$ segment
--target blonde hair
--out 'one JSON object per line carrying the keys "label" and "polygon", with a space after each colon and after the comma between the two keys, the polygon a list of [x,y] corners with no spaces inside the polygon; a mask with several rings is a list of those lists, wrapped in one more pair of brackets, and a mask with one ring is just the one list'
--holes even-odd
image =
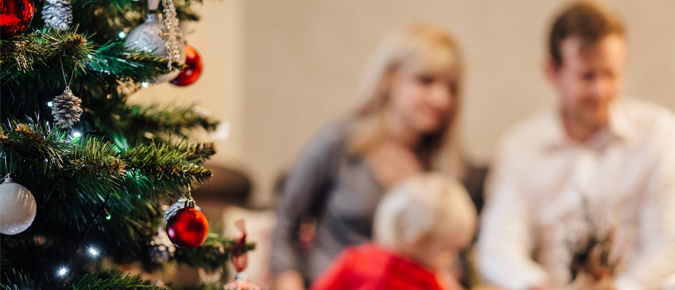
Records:
{"label": "blonde hair", "polygon": [[477,215],[476,210],[468,194],[462,185],[454,179],[449,179],[439,173],[421,173],[410,178],[384,196],[375,212],[373,229],[375,243],[398,252],[404,252],[411,248],[411,237],[428,237],[436,241],[441,240],[457,248],[465,247],[472,241],[475,231]]}
{"label": "blonde hair", "polygon": [[[393,72],[398,71],[413,75],[430,74],[434,75],[450,73],[457,76],[458,96],[461,71],[460,56],[455,42],[449,34],[442,28],[430,25],[413,25],[391,35],[383,41],[371,59],[363,75],[357,94],[356,102],[351,119],[355,120],[356,126],[348,145],[348,152],[353,155],[363,155],[386,136],[383,118],[384,110],[389,101],[387,89],[384,83],[385,78]],[[458,177],[461,172],[461,166],[458,143],[454,135],[459,97],[449,113],[446,120],[437,132],[427,135],[414,150],[427,170],[436,169]]]}

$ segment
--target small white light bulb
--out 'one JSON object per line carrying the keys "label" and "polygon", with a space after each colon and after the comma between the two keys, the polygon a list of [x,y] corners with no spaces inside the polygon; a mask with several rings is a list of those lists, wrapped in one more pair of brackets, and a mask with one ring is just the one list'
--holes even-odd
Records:
{"label": "small white light bulb", "polygon": [[72,135],[73,137],[77,138],[81,136],[81,133],[79,132],[73,132]]}
{"label": "small white light bulb", "polygon": [[64,276],[67,272],[68,271],[67,268],[63,267],[58,271],[59,276]]}
{"label": "small white light bulb", "polygon": [[89,251],[92,256],[98,256],[99,253],[95,248],[91,247],[90,246]]}
{"label": "small white light bulb", "polygon": [[51,108],[52,106],[53,108],[53,102],[51,101],[50,100],[47,104],[47,106]]}

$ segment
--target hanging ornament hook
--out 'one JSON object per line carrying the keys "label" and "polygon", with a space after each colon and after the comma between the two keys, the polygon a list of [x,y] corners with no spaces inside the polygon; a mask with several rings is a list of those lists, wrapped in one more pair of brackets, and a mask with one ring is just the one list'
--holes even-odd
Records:
{"label": "hanging ornament hook", "polygon": [[81,107],[82,100],[73,94],[70,89],[70,85],[73,79],[77,64],[75,63],[69,80],[67,81],[61,57],[59,55],[59,59],[61,66],[62,73],[66,87],[63,94],[56,96],[52,102],[52,112],[56,125],[66,129],[70,128],[79,121],[83,111]]}
{"label": "hanging ornament hook", "polygon": [[181,190],[181,195],[176,202],[172,204],[164,211],[164,216],[167,221],[173,214],[179,210],[186,208],[195,208],[196,204],[191,194],[191,186],[186,184],[186,190]]}
{"label": "hanging ornament hook", "polygon": [[8,159],[9,159],[9,156],[13,154],[13,148],[10,147],[10,149],[9,153],[7,152],[5,152],[4,156],[5,168],[6,172],[5,181],[9,180],[10,182],[11,180],[11,170],[9,166],[10,163]]}
{"label": "hanging ornament hook", "polygon": [[59,55],[60,66],[62,71],[62,75],[64,79],[64,84],[66,84],[67,83],[66,76],[65,74],[63,65],[61,56]]}
{"label": "hanging ornament hook", "polygon": [[64,79],[64,84],[66,84],[66,90],[70,90],[70,85],[74,76],[74,73],[76,69],[78,63],[74,64],[73,69],[72,69],[70,78],[67,81],[61,56],[59,56],[59,59],[62,72],[62,75]]}
{"label": "hanging ornament hook", "polygon": [[187,186],[187,190],[184,196],[185,200],[185,208],[194,208],[195,206],[195,202],[191,194],[191,187],[189,183]]}
{"label": "hanging ornament hook", "polygon": [[8,162],[7,158],[8,160],[7,152],[5,152],[4,157],[5,166],[5,170],[7,171],[6,177],[9,177],[10,175],[10,171],[8,166]]}

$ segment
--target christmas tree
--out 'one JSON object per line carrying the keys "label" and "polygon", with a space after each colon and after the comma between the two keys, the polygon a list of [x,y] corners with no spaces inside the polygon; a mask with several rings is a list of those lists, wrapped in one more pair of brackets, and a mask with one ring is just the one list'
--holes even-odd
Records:
{"label": "christmas tree", "polygon": [[[219,122],[196,112],[192,107],[141,106],[126,103],[129,96],[148,84],[170,80],[185,81],[178,74],[194,68],[185,65],[185,44],[177,21],[198,21],[198,16],[190,6],[202,5],[201,0],[152,1],[132,0],[0,0],[1,15],[0,78],[0,173],[7,177],[0,187],[0,289],[155,289],[154,283],[120,271],[120,265],[140,264],[144,271],[155,271],[172,262],[213,271],[222,269],[233,254],[239,254],[252,249],[253,245],[205,232],[208,225],[200,228],[204,233],[195,237],[194,229],[171,228],[182,220],[182,213],[201,214],[192,207],[190,189],[208,180],[213,173],[201,165],[215,153],[213,144],[192,141],[194,130],[214,131]],[[162,238],[169,227],[169,236],[176,247]]]}

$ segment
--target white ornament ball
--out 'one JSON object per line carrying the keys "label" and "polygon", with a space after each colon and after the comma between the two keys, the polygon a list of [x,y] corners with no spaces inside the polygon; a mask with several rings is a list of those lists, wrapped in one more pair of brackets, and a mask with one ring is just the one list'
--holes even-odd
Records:
{"label": "white ornament ball", "polygon": [[17,183],[14,183],[11,178],[6,177],[4,182],[0,186],[0,233],[7,235],[13,235],[21,233],[30,227],[35,218],[37,210],[37,205],[34,197],[27,188]]}
{"label": "white ornament ball", "polygon": [[[151,52],[164,58],[168,58],[169,54],[165,46],[166,42],[160,35],[160,33],[165,27],[161,20],[162,18],[161,14],[147,14],[144,22],[129,33],[125,40],[125,47],[139,50],[147,52]],[[172,80],[180,74],[181,70],[175,70],[171,72],[156,78],[155,83],[160,83]],[[184,45],[179,45],[180,57],[178,61],[181,65],[185,63],[186,58]],[[182,35],[179,35],[179,42],[183,43]]]}

